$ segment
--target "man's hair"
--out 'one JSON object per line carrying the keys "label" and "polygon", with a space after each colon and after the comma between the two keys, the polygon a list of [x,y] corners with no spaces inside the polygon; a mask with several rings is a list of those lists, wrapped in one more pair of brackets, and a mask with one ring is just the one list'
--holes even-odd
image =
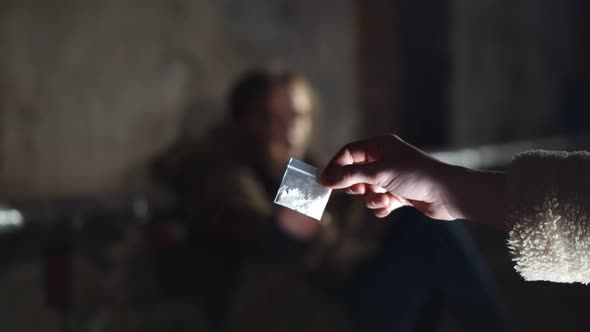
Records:
{"label": "man's hair", "polygon": [[232,120],[239,122],[246,118],[252,113],[266,106],[266,99],[271,89],[276,86],[282,84],[287,84],[295,81],[299,79],[297,75],[288,71],[267,69],[254,69],[248,71],[239,77],[235,84],[231,87],[228,99],[229,112]]}

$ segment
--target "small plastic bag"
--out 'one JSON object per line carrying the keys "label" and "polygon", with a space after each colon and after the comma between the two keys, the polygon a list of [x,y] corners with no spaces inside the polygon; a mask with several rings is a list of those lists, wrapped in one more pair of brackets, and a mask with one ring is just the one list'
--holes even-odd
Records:
{"label": "small plastic bag", "polygon": [[320,221],[331,193],[331,190],[325,188],[317,182],[317,176],[318,169],[315,167],[298,160],[291,158],[285,172],[280,186],[274,201],[274,203],[291,209],[306,215]]}

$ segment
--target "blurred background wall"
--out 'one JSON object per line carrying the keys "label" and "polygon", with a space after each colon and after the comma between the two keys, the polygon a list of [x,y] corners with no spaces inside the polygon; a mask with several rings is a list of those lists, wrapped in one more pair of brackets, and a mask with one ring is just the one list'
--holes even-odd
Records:
{"label": "blurred background wall", "polygon": [[14,196],[51,196],[100,193],[132,189],[131,180],[145,161],[169,143],[180,131],[199,136],[224,116],[223,98],[231,80],[248,66],[279,63],[308,75],[321,96],[323,112],[314,149],[326,156],[344,142],[357,137],[392,131],[423,147],[464,146],[543,136],[587,127],[588,118],[579,105],[586,105],[583,89],[587,71],[583,31],[586,26],[580,14],[586,5],[579,1],[524,0],[510,1],[425,0],[409,1],[290,1],[286,0],[249,2],[235,0],[113,1],[0,1],[0,194]]}
{"label": "blurred background wall", "polygon": [[453,77],[451,121],[452,143],[459,145],[470,145],[538,137],[560,133],[566,129],[565,117],[560,113],[564,108],[564,84],[573,69],[575,34],[574,1],[528,0],[506,1],[478,1],[454,0],[451,20],[452,42],[451,50]]}
{"label": "blurred background wall", "polygon": [[339,119],[336,123],[323,122],[316,146],[319,151],[333,151],[340,143],[352,138],[356,124],[356,100],[354,86],[354,27],[353,4],[349,1],[255,1],[223,0],[125,1],[61,0],[57,1],[0,1],[0,194],[12,196],[50,196],[103,193],[118,190],[133,170],[172,141],[180,128],[198,136],[224,116],[224,98],[229,84],[237,75],[250,66],[278,63],[305,73],[320,91],[327,119]]}
{"label": "blurred background wall", "polygon": [[588,129],[584,98],[588,71],[586,33],[588,27],[581,13],[588,13],[583,1],[543,1],[524,0],[510,1],[426,0],[408,1],[359,1],[359,38],[361,111],[367,133],[395,131],[418,145],[439,148],[445,146],[469,146],[540,137]]}

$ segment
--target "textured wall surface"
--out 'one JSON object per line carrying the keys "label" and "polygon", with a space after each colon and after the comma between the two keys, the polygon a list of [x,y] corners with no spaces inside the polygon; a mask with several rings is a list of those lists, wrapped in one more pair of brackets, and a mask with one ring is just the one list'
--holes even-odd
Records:
{"label": "textured wall surface", "polygon": [[470,145],[487,143],[510,139],[545,136],[559,131],[561,125],[559,115],[563,82],[568,71],[571,58],[571,34],[569,1],[533,0],[485,0],[479,1],[453,0],[452,30],[453,40],[452,68],[454,76],[452,103],[452,142],[457,145]]}
{"label": "textured wall surface", "polygon": [[118,190],[141,164],[175,137],[179,120],[185,129],[197,135],[223,117],[222,100],[228,85],[234,77],[247,67],[276,61],[307,74],[318,89],[325,112],[315,148],[324,153],[330,152],[353,135],[356,124],[354,85],[353,5],[348,1],[304,1],[166,0],[60,0],[49,2],[38,0],[10,1],[0,1],[0,146],[0,195],[19,196],[27,195],[44,196],[98,193]]}

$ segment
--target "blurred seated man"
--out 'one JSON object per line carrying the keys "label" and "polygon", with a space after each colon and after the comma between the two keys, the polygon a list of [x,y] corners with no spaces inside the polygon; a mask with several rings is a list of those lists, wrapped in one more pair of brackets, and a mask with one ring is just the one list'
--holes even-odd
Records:
{"label": "blurred seated man", "polygon": [[364,214],[365,210],[344,194],[334,193],[322,220],[318,221],[272,203],[288,161],[292,157],[319,166],[321,162],[311,157],[308,149],[316,113],[315,100],[309,84],[300,76],[283,71],[253,70],[242,76],[232,88],[229,98],[229,121],[213,130],[199,141],[180,141],[156,160],[153,168],[156,179],[176,193],[183,203],[187,217],[191,250],[189,261],[193,271],[184,263],[184,271],[173,268],[169,259],[166,270],[175,271],[169,278],[171,284],[178,278],[193,282],[195,291],[184,286],[178,291],[205,300],[213,330],[246,331],[304,331],[327,330],[370,331],[437,331],[442,307],[449,305],[458,320],[479,331],[506,331],[506,325],[487,274],[460,226],[428,220],[410,209],[389,217],[390,222],[378,221]]}

